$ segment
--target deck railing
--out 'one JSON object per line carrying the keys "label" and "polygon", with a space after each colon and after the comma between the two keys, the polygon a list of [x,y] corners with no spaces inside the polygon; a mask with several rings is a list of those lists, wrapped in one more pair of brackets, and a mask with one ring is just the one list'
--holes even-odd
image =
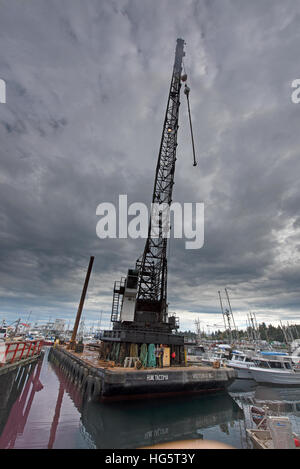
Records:
{"label": "deck railing", "polygon": [[40,353],[43,344],[43,340],[37,339],[38,340],[26,341],[18,341],[0,342],[0,366],[7,364],[12,363],[16,361],[31,357]]}

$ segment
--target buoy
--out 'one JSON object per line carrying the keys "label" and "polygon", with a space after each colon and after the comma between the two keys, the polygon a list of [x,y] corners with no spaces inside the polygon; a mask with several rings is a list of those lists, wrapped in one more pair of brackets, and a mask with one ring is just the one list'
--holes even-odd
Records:
{"label": "buoy", "polygon": [[300,447],[300,440],[298,438],[294,438],[294,442],[296,447]]}

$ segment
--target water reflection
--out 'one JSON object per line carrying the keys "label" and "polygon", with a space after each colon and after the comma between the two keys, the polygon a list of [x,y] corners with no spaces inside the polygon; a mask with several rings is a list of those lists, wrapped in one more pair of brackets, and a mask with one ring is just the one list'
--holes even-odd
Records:
{"label": "water reflection", "polygon": [[155,399],[132,402],[117,402],[109,404],[93,403],[84,403],[82,411],[82,422],[88,432],[93,438],[97,448],[133,448],[165,442],[203,437],[201,429],[220,425],[219,431],[226,432],[228,423],[242,418],[242,412],[229,395],[225,394],[189,398]]}
{"label": "water reflection", "polygon": [[[229,433],[228,424],[242,419],[243,415],[241,410],[232,398],[224,392],[207,396],[195,396],[158,399],[153,398],[134,401],[127,401],[106,403],[82,401],[80,393],[77,389],[58,367],[50,363],[60,382],[66,390],[80,412],[82,425],[81,432],[89,441],[89,445],[100,449],[121,448],[136,448],[142,446],[185,439],[202,438],[201,429],[209,427],[218,427],[218,432]],[[57,413],[59,413],[61,398],[58,396]]]}
{"label": "water reflection", "polygon": [[88,447],[79,432],[80,422],[80,408],[78,407],[80,395],[74,389],[72,398],[67,394],[69,384],[63,378],[59,379],[47,361],[48,351],[46,348],[44,357],[30,365],[19,367],[19,369],[0,376],[0,448],[50,448],[57,447],[67,448]]}
{"label": "water reflection", "polygon": [[18,434],[23,432],[25,428],[35,394],[44,388],[40,381],[40,375],[42,363],[42,358],[36,362],[20,368],[1,377],[1,408],[0,431],[0,448],[13,448]]}
{"label": "water reflection", "polygon": [[[266,406],[269,414],[279,416],[288,416],[291,422],[293,430],[295,433],[300,435],[300,388],[294,387],[289,387],[285,388],[281,386],[271,385],[258,385],[250,379],[243,383],[238,383],[245,380],[236,380],[230,389],[230,394],[231,396],[243,411],[244,417],[244,428],[255,428],[258,421],[255,414],[253,411],[253,407],[255,407],[263,410]],[[251,446],[251,442],[247,441],[248,447]]]}
{"label": "water reflection", "polygon": [[[230,444],[237,448],[251,447],[251,443],[247,440],[246,428],[251,428],[255,426],[251,413],[251,407],[267,405],[277,414],[290,416],[295,420],[291,423],[294,427],[300,422],[300,389],[257,386],[254,381],[236,380],[230,388],[230,393],[222,393],[205,396],[182,397],[106,403],[83,403],[80,391],[66,376],[61,369],[47,360],[47,350],[44,359],[29,367],[23,367],[16,372],[0,377],[0,448],[80,448],[127,449],[186,439],[210,439]],[[297,433],[299,428],[293,430]]]}

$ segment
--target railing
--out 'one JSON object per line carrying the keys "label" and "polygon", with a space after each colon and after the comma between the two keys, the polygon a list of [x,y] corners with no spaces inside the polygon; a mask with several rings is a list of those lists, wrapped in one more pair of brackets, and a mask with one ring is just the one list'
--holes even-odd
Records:
{"label": "railing", "polygon": [[[143,333],[143,334],[147,333],[151,334],[152,333],[156,334],[161,333],[166,334],[165,332],[160,330],[161,329],[150,328],[144,329],[140,329],[137,327],[131,326],[133,327],[131,327],[127,329],[117,329],[107,330],[103,331],[103,335],[102,338],[115,338],[115,339],[120,337],[122,332],[133,333]],[[167,333],[168,336],[182,336],[183,334],[177,331],[172,333]]]}
{"label": "railing", "polygon": [[37,339],[39,340],[25,341],[16,341],[6,342],[0,343],[0,366],[11,363],[15,361],[20,360],[31,357],[40,353],[41,348],[43,344],[43,340]]}

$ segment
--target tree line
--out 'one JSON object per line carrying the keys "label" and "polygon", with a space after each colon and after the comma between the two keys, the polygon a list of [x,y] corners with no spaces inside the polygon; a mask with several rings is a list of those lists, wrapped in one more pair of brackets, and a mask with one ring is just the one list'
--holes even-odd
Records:
{"label": "tree line", "polygon": [[[300,325],[294,324],[281,327],[279,324],[277,327],[270,324],[267,326],[265,322],[261,322],[254,330],[251,326],[245,329],[235,330],[230,330],[228,329],[224,331],[218,330],[211,333],[207,333],[203,332],[201,335],[202,338],[215,340],[230,341],[230,337],[236,340],[243,340],[247,339],[252,340],[264,340],[268,342],[279,342],[284,343],[291,342],[296,339],[300,339]],[[197,335],[196,333],[189,330],[182,332],[186,337],[192,339],[196,339]]]}

